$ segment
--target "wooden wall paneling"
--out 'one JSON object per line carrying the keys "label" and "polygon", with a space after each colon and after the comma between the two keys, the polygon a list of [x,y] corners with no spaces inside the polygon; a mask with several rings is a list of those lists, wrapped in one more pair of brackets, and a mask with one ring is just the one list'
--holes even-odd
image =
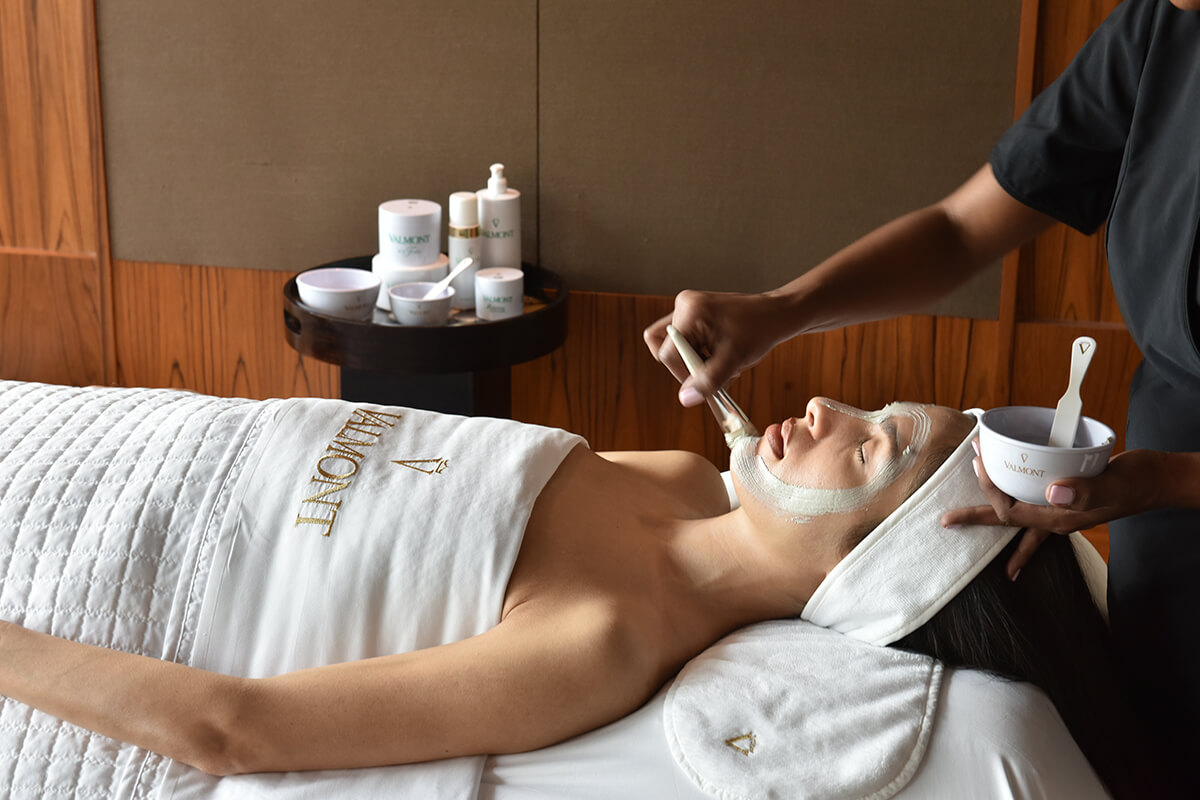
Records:
{"label": "wooden wall paneling", "polygon": [[934,371],[934,393],[931,402],[959,409],[995,407],[1007,403],[1007,389],[999,395],[995,380],[994,355],[997,351],[1001,335],[999,323],[995,321],[945,317],[937,317],[933,357]]}
{"label": "wooden wall paneling", "polygon": [[98,267],[94,257],[58,256],[46,253],[20,253],[0,251],[0,378],[80,385],[105,383],[103,343],[101,335],[102,295]]}
{"label": "wooden wall paneling", "polygon": [[91,0],[26,0],[0,3],[0,306],[6,314],[0,324],[0,377],[71,383],[107,383],[112,377],[112,342],[107,296],[107,243],[104,224],[103,166],[96,73],[95,32]]}
{"label": "wooden wall paneling", "polygon": [[181,388],[215,395],[259,398],[297,396],[338,397],[339,391],[337,367],[301,356],[287,345],[283,333],[281,290],[291,273],[260,270],[205,267],[115,260],[113,274],[118,379],[122,385]]}
{"label": "wooden wall paneling", "polygon": [[5,0],[0,7],[0,138],[0,246],[78,254],[96,254],[99,244],[96,209],[97,188],[94,161],[100,158],[99,131],[92,129],[95,98],[89,95],[96,68],[90,0]]}
{"label": "wooden wall paneling", "polygon": [[1032,256],[1021,282],[1018,315],[1023,320],[1121,323],[1122,319],[1108,276],[1102,229],[1088,237],[1064,225],[1057,225],[1040,236],[1032,245]]}

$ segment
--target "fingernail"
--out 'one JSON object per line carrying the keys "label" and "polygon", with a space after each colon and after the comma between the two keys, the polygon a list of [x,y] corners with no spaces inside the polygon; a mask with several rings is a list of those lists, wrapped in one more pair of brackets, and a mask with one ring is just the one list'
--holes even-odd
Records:
{"label": "fingernail", "polygon": [[978,442],[974,440],[972,440],[971,444],[976,456],[980,456],[980,450]]}
{"label": "fingernail", "polygon": [[972,466],[974,471],[977,478],[980,476],[980,469],[979,464],[977,459],[972,461]]}
{"label": "fingernail", "polygon": [[1019,567],[1012,575],[1010,579],[1013,582],[1015,582],[1019,576],[1021,572],[1021,570]]}
{"label": "fingernail", "polygon": [[1049,501],[1052,505],[1068,505],[1073,502],[1075,495],[1075,491],[1068,487],[1060,485],[1053,485],[1050,489],[1048,497]]}
{"label": "fingernail", "polygon": [[944,522],[943,527],[948,530],[953,530],[961,528],[961,524],[957,523],[951,523],[945,524]]}
{"label": "fingernail", "polygon": [[703,397],[701,393],[693,387],[689,386],[680,390],[679,395],[679,401],[685,407],[692,407],[698,405],[703,402]]}

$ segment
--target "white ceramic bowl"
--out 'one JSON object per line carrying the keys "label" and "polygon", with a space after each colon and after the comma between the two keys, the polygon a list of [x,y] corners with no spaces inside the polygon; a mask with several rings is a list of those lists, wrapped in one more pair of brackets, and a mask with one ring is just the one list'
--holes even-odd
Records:
{"label": "white ceramic bowl", "polygon": [[296,279],[297,289],[301,300],[304,304],[325,315],[348,319],[367,321],[371,320],[381,282],[379,276],[365,270],[345,267],[324,267],[301,272]]}
{"label": "white ceramic bowl", "polygon": [[424,281],[394,285],[387,291],[393,314],[399,324],[407,326],[438,326],[445,325],[450,313],[454,289],[449,286],[433,299],[427,300],[422,299],[436,283],[436,281]]}
{"label": "white ceramic bowl", "polygon": [[1047,505],[1046,492],[1050,485],[1059,479],[1092,476],[1104,471],[1115,444],[1115,434],[1107,425],[1087,417],[1081,417],[1073,448],[1058,448],[1047,445],[1055,411],[1051,408],[1020,406],[994,408],[984,413],[979,434],[981,457],[987,473],[993,484],[1017,500],[1038,505]]}
{"label": "white ceramic bowl", "polygon": [[372,258],[372,270],[382,281],[378,292],[377,307],[385,311],[390,310],[390,301],[387,293],[391,287],[399,284],[423,281],[438,281],[449,273],[449,257],[442,253],[433,263],[415,267],[407,267],[389,262],[385,255],[377,254]]}

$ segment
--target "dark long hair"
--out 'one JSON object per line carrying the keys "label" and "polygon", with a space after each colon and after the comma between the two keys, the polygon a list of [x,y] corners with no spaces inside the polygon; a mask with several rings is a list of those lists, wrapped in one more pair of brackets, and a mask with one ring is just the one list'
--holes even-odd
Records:
{"label": "dark long hair", "polygon": [[1118,678],[1116,659],[1107,626],[1089,592],[1068,537],[1052,536],[1044,542],[1015,582],[1008,579],[1004,569],[1016,546],[1019,535],[961,593],[924,625],[892,646],[929,655],[951,666],[985,670],[1005,678],[1033,683],[1048,695],[1081,750],[1114,799],[1173,797],[1153,764],[1138,723]]}

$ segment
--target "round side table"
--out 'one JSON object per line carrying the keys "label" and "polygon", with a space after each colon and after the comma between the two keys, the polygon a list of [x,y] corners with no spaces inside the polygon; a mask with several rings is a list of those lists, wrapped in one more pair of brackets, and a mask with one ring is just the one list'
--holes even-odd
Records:
{"label": "round side table", "polygon": [[[469,310],[456,311],[446,326],[399,326],[388,312],[376,309],[372,321],[354,321],[327,316],[305,305],[300,299],[294,276],[283,287],[285,334],[290,345],[301,354],[340,366],[342,399],[421,408],[455,414],[507,417],[511,415],[511,366],[546,355],[561,346],[566,339],[568,292],[560,277],[544,268],[524,263],[525,313],[518,317],[494,321],[477,320]],[[358,256],[318,266],[371,269],[371,256]]]}

